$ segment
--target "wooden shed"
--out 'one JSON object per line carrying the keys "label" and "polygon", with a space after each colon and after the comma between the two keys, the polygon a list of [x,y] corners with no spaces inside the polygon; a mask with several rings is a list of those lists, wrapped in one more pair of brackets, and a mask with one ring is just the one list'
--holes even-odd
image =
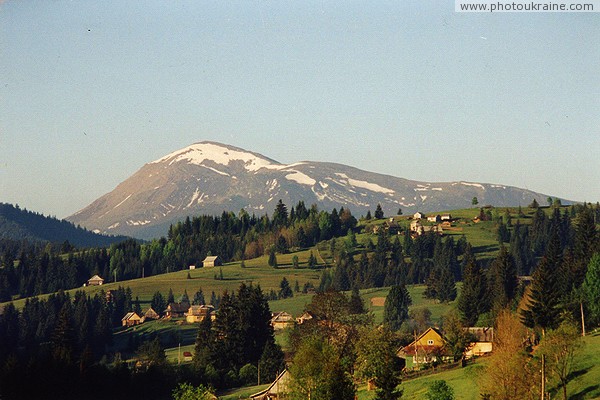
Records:
{"label": "wooden shed", "polygon": [[126,326],[128,327],[137,325],[142,323],[141,318],[134,312],[128,312],[122,319],[122,326]]}
{"label": "wooden shed", "polygon": [[208,267],[221,266],[222,264],[221,259],[217,256],[207,256],[203,261],[203,267]]}
{"label": "wooden shed", "polygon": [[90,278],[87,282],[87,285],[90,286],[98,286],[103,284],[104,280],[103,278],[102,278],[98,275],[94,275],[94,276]]}

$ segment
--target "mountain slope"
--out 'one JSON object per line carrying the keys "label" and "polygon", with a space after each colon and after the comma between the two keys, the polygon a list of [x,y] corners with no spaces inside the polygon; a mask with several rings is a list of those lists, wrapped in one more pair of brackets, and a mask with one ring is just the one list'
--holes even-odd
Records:
{"label": "mountain slope", "polygon": [[98,232],[129,235],[142,238],[148,238],[165,235],[168,225],[189,215],[202,214],[221,214],[224,210],[237,212],[242,208],[255,214],[271,213],[280,198],[290,207],[301,199],[308,205],[317,203],[321,209],[348,208],[358,216],[372,210],[380,203],[386,215],[396,214],[400,207],[405,214],[419,210],[424,212],[469,207],[473,197],[477,197],[480,203],[498,206],[512,206],[529,204],[534,198],[542,204],[548,196],[509,186],[463,182],[427,183],[369,172],[341,164],[304,161],[285,165],[259,154],[228,145],[206,141],[191,145],[147,164],[113,190],[67,219]]}
{"label": "mountain slope", "polygon": [[16,240],[43,241],[61,243],[68,240],[73,245],[80,247],[102,247],[127,239],[124,237],[120,237],[100,235],[75,226],[70,222],[64,220],[60,220],[29,211],[21,209],[10,204],[0,203],[0,238]]}

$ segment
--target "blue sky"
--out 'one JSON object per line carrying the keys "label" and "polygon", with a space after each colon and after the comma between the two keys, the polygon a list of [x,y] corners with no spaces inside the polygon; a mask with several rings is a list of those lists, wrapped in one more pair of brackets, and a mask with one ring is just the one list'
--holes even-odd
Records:
{"label": "blue sky", "polygon": [[404,1],[240,1],[154,1],[144,2],[112,1],[0,1],[0,200],[59,217],[66,217],[108,192],[143,165],[170,152],[205,139],[239,146],[285,163],[306,160],[339,162],[367,170],[418,180],[431,181],[463,180],[512,185],[579,201],[600,201],[600,14],[536,14],[526,13],[492,14],[454,13],[454,2]]}

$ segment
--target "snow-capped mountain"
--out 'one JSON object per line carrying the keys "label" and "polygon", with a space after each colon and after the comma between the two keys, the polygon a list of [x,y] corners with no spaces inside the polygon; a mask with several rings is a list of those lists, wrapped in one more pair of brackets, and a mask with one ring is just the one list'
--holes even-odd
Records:
{"label": "snow-capped mountain", "polygon": [[373,211],[379,202],[386,215],[395,215],[400,207],[405,215],[419,210],[425,212],[470,207],[472,198],[477,197],[480,203],[498,206],[527,205],[534,199],[543,204],[548,196],[527,190],[502,185],[465,182],[426,183],[374,173],[339,164],[305,161],[285,165],[259,154],[228,145],[206,141],[191,145],[147,164],[113,190],[67,219],[97,232],[147,238],[165,235],[170,224],[191,215],[209,214],[220,215],[224,210],[237,212],[243,208],[251,214],[271,214],[279,198],[290,207],[303,199],[308,206],[316,202],[320,209],[348,208],[357,216],[366,214],[367,210]]}

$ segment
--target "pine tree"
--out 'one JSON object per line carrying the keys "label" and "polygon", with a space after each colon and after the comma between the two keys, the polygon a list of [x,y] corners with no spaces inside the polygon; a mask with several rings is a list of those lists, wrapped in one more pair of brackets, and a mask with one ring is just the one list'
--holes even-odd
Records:
{"label": "pine tree", "polygon": [[272,267],[277,268],[278,264],[277,263],[277,259],[275,253],[275,249],[273,248],[271,248],[269,252],[268,265]]}
{"label": "pine tree", "polygon": [[487,300],[486,296],[487,290],[486,278],[475,257],[472,252],[472,247],[468,243],[463,260],[463,286],[457,303],[457,307],[461,315],[461,319],[466,326],[475,326],[480,315],[487,310]]}
{"label": "pine tree", "polygon": [[505,246],[501,246],[499,254],[492,263],[489,271],[490,293],[492,296],[491,302],[495,311],[499,311],[509,305],[514,298],[516,293],[517,283],[517,278],[515,266],[513,261]]}
{"label": "pine tree", "polygon": [[392,286],[386,298],[384,308],[384,325],[393,331],[398,330],[404,321],[408,319],[408,307],[412,304],[412,300],[408,291],[404,285],[399,285],[395,286]]}
{"label": "pine tree", "polygon": [[595,253],[588,264],[587,271],[582,287],[588,310],[588,318],[591,322],[596,323],[600,322],[600,253]]}
{"label": "pine tree", "polygon": [[529,327],[540,327],[544,331],[549,328],[553,328],[557,326],[559,321],[559,316],[561,312],[561,296],[572,288],[561,286],[566,283],[563,276],[561,243],[559,236],[559,226],[553,223],[551,236],[546,253],[538,265],[533,275],[533,280],[530,287],[530,294],[527,308],[521,312],[524,324]]}
{"label": "pine tree", "polygon": [[378,204],[376,208],[375,215],[374,213],[375,219],[380,219],[384,218],[384,213],[380,204]]}
{"label": "pine tree", "polygon": [[288,297],[293,297],[293,292],[288,281],[285,277],[283,277],[280,283],[280,290],[278,294],[278,298],[281,299],[290,298]]}
{"label": "pine tree", "polygon": [[349,300],[349,314],[362,314],[366,312],[364,302],[359,293],[358,287],[354,286]]}

